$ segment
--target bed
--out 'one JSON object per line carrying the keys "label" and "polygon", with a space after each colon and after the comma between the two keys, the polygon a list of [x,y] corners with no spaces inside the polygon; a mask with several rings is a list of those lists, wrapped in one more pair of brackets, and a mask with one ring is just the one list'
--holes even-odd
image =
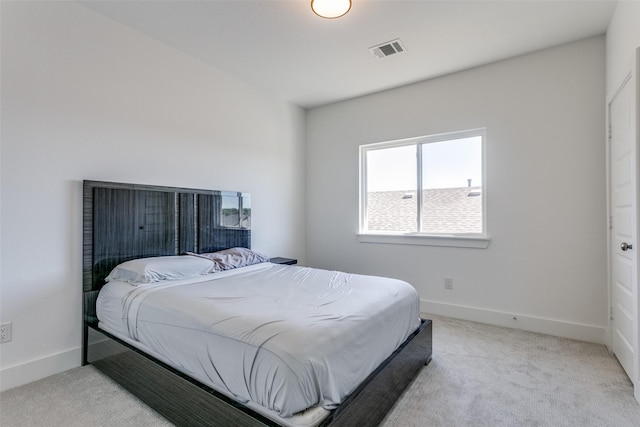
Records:
{"label": "bed", "polygon": [[431,360],[431,321],[419,318],[415,290],[403,281],[271,263],[267,258],[250,250],[251,207],[249,194],[244,193],[84,181],[83,304],[84,310],[83,364],[90,363],[107,374],[176,425],[276,425],[296,427],[379,424],[419,370]]}

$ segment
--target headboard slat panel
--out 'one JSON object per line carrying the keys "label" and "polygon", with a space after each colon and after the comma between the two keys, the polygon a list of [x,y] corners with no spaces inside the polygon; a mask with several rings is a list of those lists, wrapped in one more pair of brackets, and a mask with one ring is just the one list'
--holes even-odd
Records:
{"label": "headboard slat panel", "polygon": [[187,193],[179,193],[179,238],[178,245],[179,253],[193,252],[197,252],[196,213],[195,205],[196,195]]}

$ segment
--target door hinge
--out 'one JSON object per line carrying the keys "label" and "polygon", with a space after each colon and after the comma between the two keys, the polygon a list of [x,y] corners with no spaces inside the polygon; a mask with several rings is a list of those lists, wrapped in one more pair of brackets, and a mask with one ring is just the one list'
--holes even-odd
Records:
{"label": "door hinge", "polygon": [[609,218],[608,225],[609,229],[613,229],[613,216],[610,215]]}
{"label": "door hinge", "polygon": [[614,319],[613,314],[613,308],[614,307],[610,306],[609,314],[610,318],[610,320],[613,320]]}

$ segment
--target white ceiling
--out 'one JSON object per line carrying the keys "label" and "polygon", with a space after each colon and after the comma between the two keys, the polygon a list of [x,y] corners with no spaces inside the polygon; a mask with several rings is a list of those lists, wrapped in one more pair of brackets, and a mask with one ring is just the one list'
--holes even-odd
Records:
{"label": "white ceiling", "polygon": [[[352,10],[344,17],[333,20],[322,19],[312,13],[309,0],[148,1],[96,1],[82,2],[88,7],[147,35],[302,107],[309,108],[424,80],[576,40],[605,33],[616,4],[613,0],[510,0],[433,1],[429,0],[353,0]],[[401,39],[406,49],[405,53],[377,59],[367,48],[397,38]]]}

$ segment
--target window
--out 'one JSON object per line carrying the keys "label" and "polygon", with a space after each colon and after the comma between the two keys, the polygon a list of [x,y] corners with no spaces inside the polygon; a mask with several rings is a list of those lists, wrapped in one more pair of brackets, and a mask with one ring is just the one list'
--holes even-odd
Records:
{"label": "window", "polygon": [[220,225],[226,228],[230,228],[251,229],[251,206],[250,195],[246,193],[227,192],[221,192],[220,203],[220,216],[221,220]]}
{"label": "window", "polygon": [[[360,146],[361,176],[360,200],[361,204],[360,241],[388,241],[392,243],[432,244],[454,246],[486,247],[488,243],[485,228],[485,210],[483,157],[484,129],[450,133]],[[405,237],[417,237],[421,241],[399,241],[388,236]],[[462,239],[476,243],[461,243]]]}

